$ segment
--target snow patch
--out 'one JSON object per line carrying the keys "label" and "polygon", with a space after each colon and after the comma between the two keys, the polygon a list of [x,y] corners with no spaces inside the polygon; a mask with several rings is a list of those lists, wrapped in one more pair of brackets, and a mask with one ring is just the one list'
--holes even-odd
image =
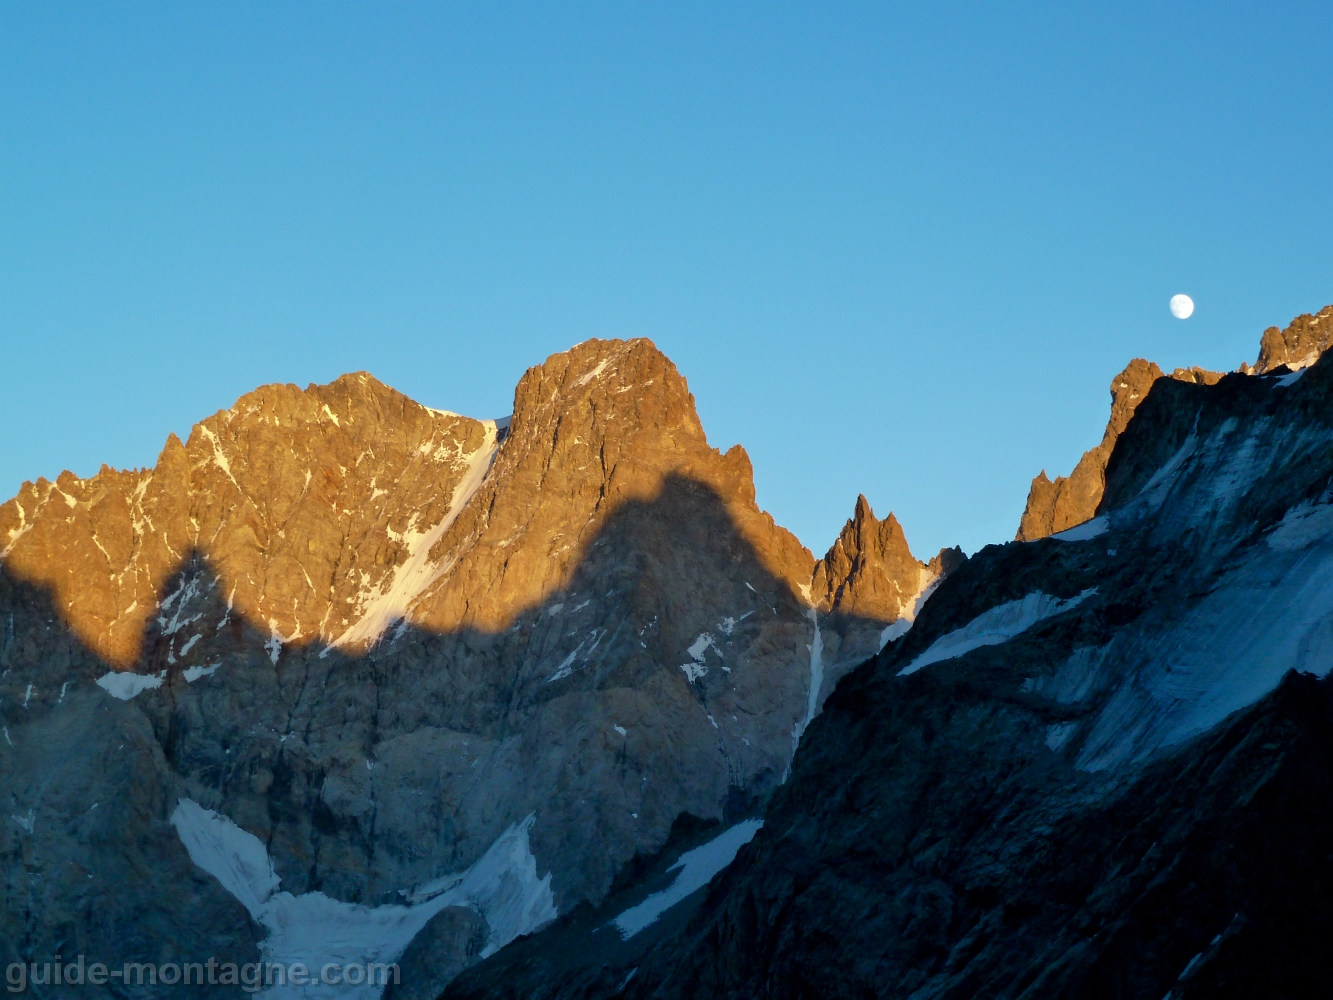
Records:
{"label": "snow patch", "polygon": [[1048,725],[1045,742],[1047,747],[1057,753],[1065,745],[1076,730],[1078,725],[1076,722],[1065,722]]}
{"label": "snow patch", "polygon": [[1054,534],[1050,537],[1066,542],[1076,542],[1088,540],[1101,536],[1109,529],[1109,519],[1105,514],[1084,522],[1076,526]]}
{"label": "snow patch", "polygon": [[668,872],[680,869],[680,873],[669,887],[649,896],[639,904],[624,911],[612,921],[623,939],[628,939],[654,923],[663,912],[710,882],[713,877],[731,864],[740,848],[751,841],[763,824],[762,819],[749,819],[736,824],[712,840],[684,854],[669,868]]}
{"label": "snow patch", "polygon": [[743,613],[739,618],[728,616],[721,619],[718,625],[719,630],[725,635],[730,636],[738,624],[753,614],[753,610]]}
{"label": "snow patch", "polygon": [[[561,662],[554,673],[547,680],[548,684],[566,678],[572,674],[574,661],[581,657],[586,659],[595,650],[606,633],[606,629],[595,629],[582,640]],[[584,647],[590,639],[592,643],[585,652]]]}
{"label": "snow patch", "polygon": [[1268,537],[1278,543],[1256,547],[1252,555],[1164,629],[1126,638],[1127,646],[1116,655],[1126,678],[1108,699],[1084,745],[1077,766],[1095,771],[1146,758],[1159,748],[1176,745],[1207,730],[1271,692],[1291,669],[1326,677],[1333,662],[1333,541],[1313,530],[1325,515],[1313,507],[1295,514]]}
{"label": "snow patch", "polygon": [[718,656],[722,656],[721,650],[717,646],[714,638],[710,632],[702,632],[686,651],[691,658],[690,662],[682,664],[678,667],[686,674],[689,681],[693,682],[706,675],[708,671],[705,661],[707,650],[711,647]]}
{"label": "snow patch", "polygon": [[1309,370],[1308,367],[1301,367],[1296,370],[1278,379],[1273,388],[1287,387],[1293,384],[1297,381]]}
{"label": "snow patch", "polygon": [[965,626],[940,637],[927,649],[899,672],[899,676],[911,674],[933,663],[958,657],[980,647],[1004,643],[1044,620],[1072,609],[1096,593],[1098,588],[1090,588],[1065,601],[1036,591],[1019,600],[1008,602],[988,610],[975,618]]}
{"label": "snow patch", "polygon": [[165,671],[155,675],[141,675],[128,672],[112,671],[97,679],[96,683],[112,696],[121,700],[128,701],[145,690],[159,688],[165,676]]}
{"label": "snow patch", "polygon": [[[535,930],[557,916],[550,888],[550,873],[538,880],[528,838],[534,815],[509,827],[474,865],[462,873],[444,877],[403,894],[408,903],[371,907],[339,901],[316,891],[297,896],[278,891],[280,883],[263,843],[222,815],[183,797],[170,818],[194,864],[215,877],[269,933],[260,943],[262,961],[300,962],[315,970],[328,961],[339,964],[394,963],[425,923],[447,906],[469,906],[487,921],[490,935],[481,956],[487,957],[518,936]],[[325,996],[376,1000],[383,988],[366,984],[273,987],[262,994],[275,1000]]]}
{"label": "snow patch", "polygon": [[575,381],[575,387],[581,387],[587,384],[596,378],[600,378],[603,373],[610,363],[610,359],[604,359],[591,371],[585,374]]}
{"label": "snow patch", "polygon": [[202,666],[189,667],[183,671],[183,676],[187,683],[193,683],[206,676],[210,676],[217,671],[221,664],[221,660],[206,667]]}
{"label": "snow patch", "polygon": [[819,707],[819,695],[824,676],[824,665],[822,659],[823,644],[816,611],[812,608],[805,612],[812,624],[813,632],[812,642],[808,646],[810,657],[810,683],[808,694],[806,716],[799,725],[794,736],[793,753],[804,732],[815,716]]}

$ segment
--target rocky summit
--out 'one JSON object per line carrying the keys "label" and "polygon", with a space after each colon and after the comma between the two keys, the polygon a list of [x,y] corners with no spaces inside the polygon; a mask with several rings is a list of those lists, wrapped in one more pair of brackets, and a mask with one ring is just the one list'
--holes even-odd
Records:
{"label": "rocky summit", "polygon": [[137,962],[398,962],[403,971],[395,996],[434,996],[462,969],[580,906],[601,905],[625,870],[662,850],[683,817],[728,824],[754,816],[785,778],[801,736],[839,676],[911,624],[923,593],[958,561],[917,563],[891,515],[884,533],[863,500],[835,550],[820,562],[757,506],[748,455],[709,447],[684,378],[649,341],[589,341],[528,371],[517,385],[511,417],[480,421],[421,406],[361,372],[322,386],[267,385],[196,425],[185,443],[170,436],[154,468],[30,482],[0,510],[0,791],[4,961],[37,961],[63,951]]}
{"label": "rocky summit", "polygon": [[[1227,374],[1134,361],[1113,380],[1107,431],[1067,477],[1036,477],[1014,542],[917,559],[898,521],[860,497],[833,547],[818,560],[756,504],[749,457],[709,446],[684,378],[648,341],[587,341],[524,374],[509,418],[482,421],[425,408],[361,373],[319,387],[265,386],[166,445],[154,469],[30,483],[0,509],[0,878],[5,964],[80,954],[141,963],[231,962],[243,967],[394,966],[395,982],[261,983],[273,998],[805,998],[1304,997],[1323,993],[1323,949],[1333,918],[1333,370],[1333,307],[1263,333],[1258,361]],[[83,985],[110,996],[168,995],[170,986]],[[250,988],[222,981],[194,989],[234,997]]]}

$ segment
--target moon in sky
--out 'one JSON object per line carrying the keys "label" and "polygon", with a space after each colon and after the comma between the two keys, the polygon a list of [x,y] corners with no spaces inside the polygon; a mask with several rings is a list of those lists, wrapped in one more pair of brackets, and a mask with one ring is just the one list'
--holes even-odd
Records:
{"label": "moon in sky", "polygon": [[1177,318],[1183,320],[1189,318],[1192,314],[1194,310],[1194,302],[1189,296],[1182,294],[1176,294],[1170,300],[1170,309],[1172,314]]}

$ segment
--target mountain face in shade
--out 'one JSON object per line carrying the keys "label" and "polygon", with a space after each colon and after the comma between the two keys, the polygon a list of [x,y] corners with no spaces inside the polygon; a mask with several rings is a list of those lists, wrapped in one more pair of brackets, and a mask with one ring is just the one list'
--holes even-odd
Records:
{"label": "mountain face in shade", "polygon": [[962,558],[918,564],[892,518],[880,524],[862,501],[853,528],[821,562],[756,506],[750,461],[739,445],[724,454],[708,446],[684,378],[648,341],[589,341],[525,373],[508,419],[476,420],[420,406],[362,372],[321,387],[265,386],[195,426],[185,443],[171,436],[154,469],[30,483],[0,509],[0,791],[4,961],[41,961],[62,950],[129,961],[400,961],[400,996],[434,996],[458,971],[579,906],[602,904],[623,872],[665,848],[683,816],[718,824],[754,814],[786,777],[796,745],[841,672],[881,647],[884,630],[914,617],[919,592]]}
{"label": "mountain face in shade", "polygon": [[[1324,941],[1333,927],[1333,686],[1333,358],[1310,365],[1214,378],[1154,378],[1116,432],[1094,517],[1053,537],[986,547],[954,570],[925,603],[912,629],[845,676],[803,736],[789,779],[768,802],[761,828],[683,829],[596,908],[565,914],[548,928],[461,974],[446,998],[867,997],[1300,997],[1324,993]],[[675,901],[672,889],[713,854],[711,880]],[[733,830],[745,841],[723,852]]]}

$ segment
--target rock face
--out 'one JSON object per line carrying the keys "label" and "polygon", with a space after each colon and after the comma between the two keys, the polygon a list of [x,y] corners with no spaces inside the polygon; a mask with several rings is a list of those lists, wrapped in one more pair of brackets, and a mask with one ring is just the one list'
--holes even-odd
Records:
{"label": "rock face", "polygon": [[[1102,441],[1084,454],[1069,477],[1058,477],[1052,482],[1044,470],[1033,481],[1016,540],[1029,541],[1049,536],[1086,521],[1094,515],[1103,493],[1105,469],[1118,437],[1128,424],[1136,408],[1157,379],[1165,375],[1155,363],[1135,358],[1111,383],[1112,409]],[[1181,369],[1177,374],[1185,374],[1189,381],[1195,381],[1194,370]]]}
{"label": "rock face", "polygon": [[1293,371],[1312,365],[1333,342],[1333,306],[1326,306],[1315,315],[1305,314],[1298,316],[1285,330],[1270,326],[1262,335],[1258,359],[1253,366],[1243,366],[1241,370],[1254,374],[1265,374],[1283,365]]}
{"label": "rock face", "polygon": [[1333,926],[1333,679],[1333,357],[1305,368],[1208,380],[1157,378],[1117,435],[1096,520],[1058,538],[986,547],[949,575],[924,607],[913,629],[845,678],[805,733],[788,782],[773,795],[761,827],[709,883],[664,912],[650,929],[604,945],[610,927],[643,901],[628,891],[597,912],[565,920],[460,975],[445,996],[455,998],[914,997],[1298,997],[1323,991],[1323,942]]}
{"label": "rock face", "polygon": [[171,437],[154,469],[37,481],[0,508],[0,788],[4,892],[0,923],[5,962],[79,952],[113,961],[402,961],[405,979],[394,996],[432,996],[459,970],[581,904],[600,904],[625,866],[662,849],[681,815],[726,822],[753,812],[785,778],[796,745],[841,669],[831,654],[842,648],[874,652],[913,595],[952,561],[915,562],[894,520],[879,524],[863,503],[852,528],[821,563],[756,505],[750,463],[739,445],[723,455],[708,445],[684,379],[649,341],[590,341],[527,371],[516,389],[513,417],[490,422],[427,409],[360,373],[321,387],[265,386],[197,425],[185,443]]}
{"label": "rock face", "polygon": [[424,408],[362,373],[303,391],[292,385],[265,386],[195,426],[186,445],[172,434],[154,469],[120,472],[106,468],[87,481],[64,472],[54,484],[40,478],[0,508],[0,556],[8,573],[49,590],[67,623],[87,646],[108,662],[125,669],[140,660],[142,638],[167,583],[191,554],[198,554],[226,584],[226,599],[238,617],[266,626],[286,642],[331,641],[359,622],[427,532],[446,521],[450,510],[462,507],[496,451],[496,426]]}

